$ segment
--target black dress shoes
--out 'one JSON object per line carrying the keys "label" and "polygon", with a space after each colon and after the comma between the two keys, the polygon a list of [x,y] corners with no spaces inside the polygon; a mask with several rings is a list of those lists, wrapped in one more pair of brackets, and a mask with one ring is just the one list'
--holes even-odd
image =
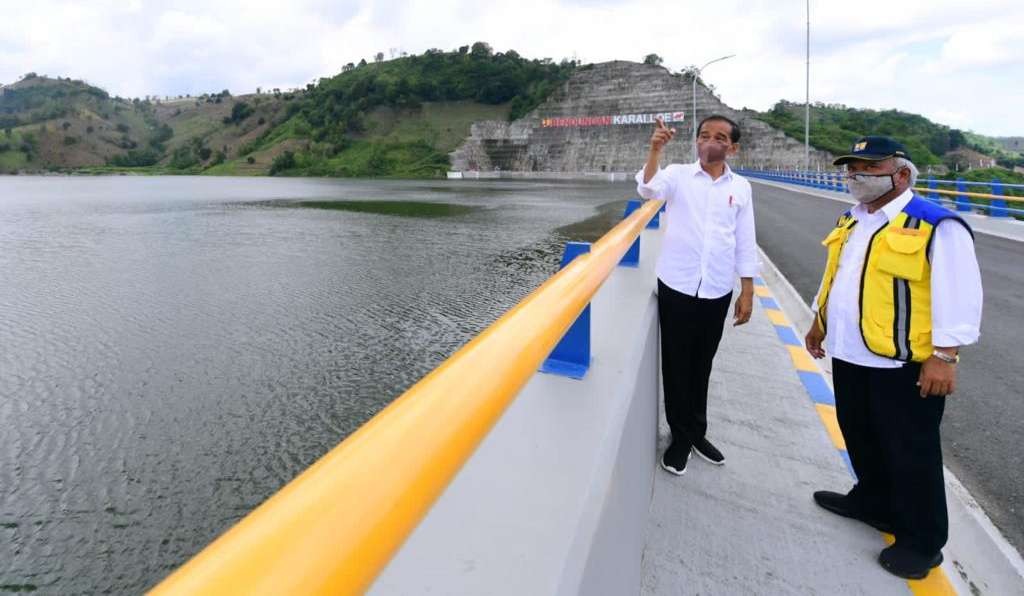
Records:
{"label": "black dress shoes", "polygon": [[881,520],[875,519],[865,514],[858,508],[851,503],[851,499],[846,495],[830,491],[818,491],[813,494],[814,500],[819,506],[835,514],[860,521],[869,525],[882,532],[889,533],[895,533],[891,524]]}
{"label": "black dress shoes", "polygon": [[889,572],[901,578],[919,580],[925,578],[932,568],[939,566],[943,560],[943,554],[939,552],[931,556],[924,555],[898,544],[894,544],[881,551],[878,560],[880,565]]}

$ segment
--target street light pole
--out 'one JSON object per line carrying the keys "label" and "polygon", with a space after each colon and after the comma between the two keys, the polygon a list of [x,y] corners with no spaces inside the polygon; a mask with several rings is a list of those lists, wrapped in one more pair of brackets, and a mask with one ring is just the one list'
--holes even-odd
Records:
{"label": "street light pole", "polygon": [[806,0],[807,29],[806,30],[806,79],[805,90],[806,94],[805,101],[805,170],[810,170],[809,155],[809,121],[810,117],[809,106],[809,76],[810,54],[810,27],[809,4],[810,0]]}
{"label": "street light pole", "polygon": [[697,161],[697,148],[696,144],[697,138],[696,95],[695,91],[697,78],[704,69],[711,64],[735,57],[735,55],[727,55],[710,61],[698,68],[696,68],[692,74],[691,84],[692,88],[692,110],[691,114],[693,135],[692,133],[692,160]]}

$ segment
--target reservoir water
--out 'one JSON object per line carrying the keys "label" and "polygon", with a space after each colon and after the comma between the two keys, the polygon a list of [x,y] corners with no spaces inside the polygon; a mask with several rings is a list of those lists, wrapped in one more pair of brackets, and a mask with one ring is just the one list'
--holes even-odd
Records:
{"label": "reservoir water", "polygon": [[487,181],[369,181],[257,178],[153,177],[4,177],[0,179],[0,592],[89,593],[138,593],[153,585],[305,468],[552,274],[568,239],[594,240],[618,218],[632,184]]}

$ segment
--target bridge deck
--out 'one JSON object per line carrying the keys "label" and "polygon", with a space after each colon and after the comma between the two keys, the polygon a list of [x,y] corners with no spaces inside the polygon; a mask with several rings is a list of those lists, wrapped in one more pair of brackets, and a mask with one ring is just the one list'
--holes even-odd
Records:
{"label": "bridge deck", "polygon": [[[709,437],[726,455],[726,464],[718,468],[693,455],[682,478],[659,471],[656,476],[643,561],[643,594],[788,593],[896,594],[908,592],[908,583],[883,571],[874,559],[885,544],[881,534],[868,526],[827,513],[815,505],[810,494],[819,489],[846,491],[854,483],[799,375],[788,349],[769,317],[768,310],[759,298],[749,325],[726,330],[712,373],[708,409]],[[660,418],[659,450],[666,448],[670,435],[662,414]]]}
{"label": "bridge deck", "polygon": [[[765,258],[766,293],[786,313],[777,313],[758,298],[750,324],[742,328],[727,328],[712,375],[709,402],[709,436],[726,453],[727,464],[719,469],[694,456],[683,478],[657,473],[643,561],[643,594],[748,593],[949,593],[1024,593],[1024,565],[1019,554],[994,527],[962,484],[947,472],[947,494],[950,512],[950,538],[941,574],[934,573],[924,582],[904,582],[885,573],[874,560],[886,543],[880,533],[862,524],[831,515],[814,505],[811,495],[815,489],[844,490],[854,483],[840,450],[841,436],[830,436],[825,419],[834,420],[827,407],[815,404],[804,382],[817,384],[818,400],[829,398],[829,361],[819,362],[825,373],[797,371],[818,368],[808,358],[792,355],[785,344],[801,342],[811,317],[805,305],[813,294],[822,264],[806,255],[820,249],[817,237],[843,205],[808,205],[789,195],[816,195],[850,203],[849,195],[755,180],[759,214],[759,237],[766,248],[780,255],[787,279]],[[1003,266],[992,254],[992,245],[1017,254],[1024,239],[1024,222],[967,214],[966,219],[982,236],[978,242],[987,291],[1004,301],[1003,277],[992,275]],[[1003,325],[1016,329],[1016,315],[987,307],[987,318],[1004,319],[988,325],[987,343],[998,341]],[[992,483],[1000,485],[1012,512],[992,511],[1001,520],[1012,516],[1013,475],[991,474]],[[996,419],[980,425],[1003,441],[1011,437]],[[986,396],[984,391],[962,406],[981,416],[990,411],[978,404]],[[660,415],[659,450],[666,448],[669,432]],[[970,367],[988,367],[992,359],[977,355]],[[1011,425],[1020,417],[1011,414],[1003,423]],[[1019,536],[1009,521],[1010,539]],[[808,228],[816,236],[805,242]],[[1007,393],[990,387],[993,396]],[[985,453],[1003,453],[993,447]],[[796,258],[803,268],[792,266]]]}

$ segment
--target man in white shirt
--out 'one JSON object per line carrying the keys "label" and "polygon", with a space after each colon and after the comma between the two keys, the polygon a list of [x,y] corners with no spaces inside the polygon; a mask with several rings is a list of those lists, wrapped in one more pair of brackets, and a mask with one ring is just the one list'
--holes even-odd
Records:
{"label": "man in white shirt", "polygon": [[736,123],[717,114],[704,119],[698,126],[697,148],[700,159],[696,163],[659,166],[663,148],[673,137],[676,129],[669,129],[658,119],[645,166],[636,176],[638,192],[643,199],[665,199],[667,230],[657,264],[659,318],[661,330],[662,366],[666,418],[672,433],[672,442],[661,458],[661,466],[671,474],[684,475],[691,450],[712,464],[724,465],[724,455],[706,438],[708,381],[737,276],[741,278],[741,292],[734,309],[734,325],[746,324],[752,312],[753,280],[758,268],[752,195],[749,182],[731,171],[725,160],[739,149],[740,129]]}
{"label": "man in white shirt", "polygon": [[982,306],[982,285],[970,228],[959,216],[912,193],[918,172],[902,144],[886,137],[868,136],[857,141],[850,154],[835,160],[835,165],[846,165],[850,194],[860,202],[842,216],[823,244],[829,249],[825,272],[814,306],[816,319],[805,338],[807,350],[817,359],[832,354],[837,417],[857,479],[856,485],[846,494],[820,490],[813,495],[817,504],[831,512],[858,520],[895,535],[895,543],[880,553],[878,562],[891,573],[909,579],[921,579],[943,561],[941,550],[949,536],[939,429],[947,395],[954,393],[959,348],[978,341]]}

